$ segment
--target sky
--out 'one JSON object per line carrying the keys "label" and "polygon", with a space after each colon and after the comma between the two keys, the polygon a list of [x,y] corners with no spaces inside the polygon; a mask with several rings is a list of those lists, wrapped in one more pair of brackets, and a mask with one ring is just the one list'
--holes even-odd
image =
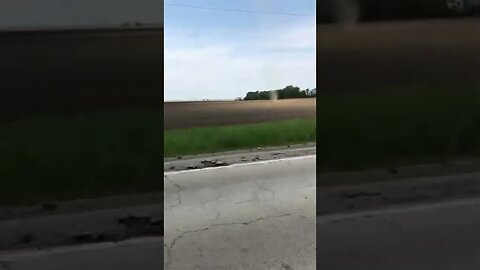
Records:
{"label": "sky", "polygon": [[103,26],[120,25],[126,22],[139,22],[147,24],[161,24],[163,21],[163,1],[159,0],[0,0],[0,29],[12,28],[65,27],[82,27]]}
{"label": "sky", "polygon": [[[224,0],[165,0],[164,27],[165,61],[164,65],[165,79],[164,91],[165,101],[216,99],[233,99],[244,96],[249,91],[280,89],[288,85],[294,85],[303,89],[316,87],[316,43],[315,0],[244,0],[240,1]],[[222,10],[201,9],[196,7],[245,10],[256,12],[237,12]],[[265,14],[269,12],[311,16],[296,16]]]}

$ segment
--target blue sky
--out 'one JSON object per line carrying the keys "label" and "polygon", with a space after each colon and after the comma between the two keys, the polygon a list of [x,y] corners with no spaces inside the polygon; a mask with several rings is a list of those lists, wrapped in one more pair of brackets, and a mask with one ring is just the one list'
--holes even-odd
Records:
{"label": "blue sky", "polygon": [[[232,99],[243,96],[248,91],[278,89],[290,84],[296,85],[302,88],[315,88],[315,49],[315,0],[244,0],[240,1],[224,0],[166,0],[164,19],[165,33],[165,100]],[[234,12],[219,10],[211,10],[174,6],[168,4],[259,11],[254,13]],[[265,14],[261,12],[310,14],[313,16],[290,16]]]}

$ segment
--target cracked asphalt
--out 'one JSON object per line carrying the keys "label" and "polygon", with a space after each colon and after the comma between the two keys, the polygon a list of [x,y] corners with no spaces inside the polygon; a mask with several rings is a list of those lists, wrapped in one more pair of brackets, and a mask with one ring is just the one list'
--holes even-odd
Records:
{"label": "cracked asphalt", "polygon": [[349,269],[366,270],[422,270],[426,269],[445,270],[472,270],[480,269],[480,214],[480,199],[464,199],[446,202],[418,205],[385,210],[365,211],[356,213],[327,215],[317,217],[317,269],[351,270]]}
{"label": "cracked asphalt", "polygon": [[[231,226],[240,225],[247,226],[255,222],[261,221],[266,219],[275,218],[280,218],[292,215],[287,213],[288,214],[284,214],[276,216],[271,216],[263,217],[248,221],[243,222],[221,223],[215,223],[207,227],[195,230],[188,231],[184,231],[179,235],[175,238],[173,239],[172,243],[168,246],[167,247],[167,253],[170,258],[172,255],[172,250],[174,249],[176,242],[185,236],[186,234],[202,232],[209,230],[216,227],[225,226]],[[202,250],[201,247],[198,247],[199,250]]]}
{"label": "cracked asphalt", "polygon": [[315,155],[298,157],[199,170],[172,171],[165,174],[165,199],[164,203],[165,235],[164,253],[166,269],[314,269],[315,255],[314,247],[315,243]]}

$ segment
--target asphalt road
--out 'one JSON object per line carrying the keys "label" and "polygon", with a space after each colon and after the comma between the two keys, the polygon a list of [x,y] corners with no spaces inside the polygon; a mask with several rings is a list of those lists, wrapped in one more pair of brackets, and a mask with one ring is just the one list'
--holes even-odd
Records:
{"label": "asphalt road", "polygon": [[[480,268],[480,215],[480,199],[471,199],[411,207],[348,214],[323,216],[317,217],[317,269],[396,270],[422,270],[426,269],[445,270],[476,270]],[[113,269],[117,270],[138,269],[163,269],[162,247],[164,238],[133,239],[127,242],[88,245],[76,247],[65,247],[52,250],[0,253],[0,270],[7,270],[93,269]]]}
{"label": "asphalt road", "polygon": [[86,269],[93,270],[129,270],[133,269],[152,270],[156,270],[163,269],[163,256],[162,252],[163,244],[163,238],[159,237],[157,238],[145,238],[116,243],[108,243],[80,246],[65,247],[49,250],[0,253],[0,270],[82,270]]}
{"label": "asphalt road", "polygon": [[164,226],[165,245],[164,252],[166,270],[181,270],[280,269],[299,269],[306,270],[315,269],[315,165],[316,155],[267,161],[198,170],[165,173]]}
{"label": "asphalt road", "polygon": [[345,269],[368,270],[423,270],[427,269],[444,270],[475,270],[480,269],[480,199],[453,201],[427,205],[379,211],[363,212],[352,214],[323,216],[317,217],[317,269],[330,269],[341,270]]}
{"label": "asphalt road", "polygon": [[[316,235],[317,269],[396,270],[421,270],[425,269],[446,270],[472,270],[480,269],[480,211],[480,198],[471,198],[424,204],[394,207],[393,208],[316,216]],[[119,269],[162,269],[163,259],[161,252],[163,248],[163,237],[151,238],[135,239],[123,242],[86,245],[73,247],[65,247],[48,250],[22,251],[5,251],[0,253],[0,270],[61,269]],[[201,238],[201,242],[187,241],[183,255],[198,259],[196,247],[200,242],[203,246],[204,255],[208,254],[208,250],[218,252],[232,252],[233,249],[214,248],[213,243],[221,240],[220,230],[206,230],[198,233],[209,233]],[[246,242],[233,241],[235,247],[250,244],[261,239],[252,238],[247,241],[240,233],[239,238]],[[284,243],[285,238],[267,238],[276,243],[275,248],[282,247],[279,243]],[[300,236],[302,230],[289,230],[282,232]],[[271,222],[269,228],[279,227],[280,222]],[[231,238],[227,238],[226,247],[232,243]],[[292,246],[284,245],[284,252]],[[188,196],[181,200],[196,199]],[[256,236],[266,231],[258,230]],[[277,249],[274,253],[279,254],[283,251]],[[280,255],[278,267],[282,267]],[[251,224],[264,225],[256,222]],[[239,228],[246,225],[238,224]],[[206,198],[209,204],[213,202]],[[276,196],[282,198],[287,196]]]}

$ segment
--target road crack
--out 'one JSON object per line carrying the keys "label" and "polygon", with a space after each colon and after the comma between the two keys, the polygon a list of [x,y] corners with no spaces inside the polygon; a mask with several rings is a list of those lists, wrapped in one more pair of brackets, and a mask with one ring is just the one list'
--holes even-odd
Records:
{"label": "road crack", "polygon": [[182,203],[182,198],[181,194],[184,188],[178,184],[173,182],[167,175],[164,175],[164,179],[171,183],[173,185],[177,188],[177,200],[178,204],[176,205],[181,205]]}
{"label": "road crack", "polygon": [[175,238],[173,240],[169,247],[167,252],[170,259],[171,259],[172,255],[172,251],[174,248],[178,240],[179,240],[188,234],[206,231],[214,227],[227,226],[236,225],[240,225],[247,226],[251,224],[262,220],[274,218],[280,218],[292,215],[287,213],[287,214],[278,215],[274,216],[267,216],[244,222],[240,222],[224,223],[213,224],[208,227],[203,228],[195,230],[185,231],[183,232]]}
{"label": "road crack", "polygon": [[272,196],[272,199],[275,200],[276,196],[275,192],[274,191],[263,186],[258,183],[258,181],[254,181],[255,185],[260,189],[265,192],[270,192]]}

